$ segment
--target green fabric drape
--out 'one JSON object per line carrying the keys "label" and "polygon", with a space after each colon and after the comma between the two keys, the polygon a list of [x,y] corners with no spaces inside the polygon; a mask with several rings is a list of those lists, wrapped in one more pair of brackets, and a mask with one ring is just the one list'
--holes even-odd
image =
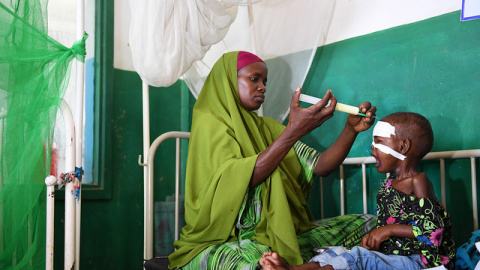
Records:
{"label": "green fabric drape", "polygon": [[51,150],[55,117],[68,83],[68,78],[71,62],[75,57],[84,62],[86,32],[82,40],[78,41],[69,49],[47,35],[47,1],[36,0],[10,1],[0,0],[0,170],[0,269],[39,269],[45,267],[45,216],[46,196],[44,179],[49,174]]}
{"label": "green fabric drape", "polygon": [[[183,266],[208,246],[236,240],[235,223],[251,177],[258,155],[268,147],[283,131],[285,127],[271,118],[260,117],[254,112],[249,112],[242,107],[238,94],[237,77],[237,60],[238,52],[231,52],[223,55],[214,66],[206,81],[193,110],[192,126],[187,164],[185,204],[185,220],[187,225],[183,228],[180,240],[175,243],[176,251],[169,258],[172,267]],[[271,248],[282,256],[291,264],[299,264],[303,262],[297,240],[297,235],[315,227],[310,221],[311,216],[300,186],[297,182],[301,167],[293,148],[280,165],[262,185],[262,217],[255,230],[255,240]],[[290,211],[278,211],[278,209],[290,209]]]}

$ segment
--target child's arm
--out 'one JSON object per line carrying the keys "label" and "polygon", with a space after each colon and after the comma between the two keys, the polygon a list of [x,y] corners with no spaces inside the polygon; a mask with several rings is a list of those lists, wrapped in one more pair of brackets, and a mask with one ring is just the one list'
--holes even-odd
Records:
{"label": "child's arm", "polygon": [[412,227],[412,225],[396,224],[390,224],[378,228],[373,230],[363,238],[361,242],[361,246],[367,249],[379,251],[381,242],[385,241],[394,236],[398,237],[411,238],[415,238]]}
{"label": "child's arm", "polygon": [[327,176],[334,170],[340,166],[348,154],[358,134],[370,128],[374,122],[374,118],[376,110],[376,106],[371,106],[370,102],[362,102],[359,107],[361,112],[366,114],[366,117],[361,117],[357,115],[349,115],[343,130],[335,142],[321,154],[317,163],[315,170],[315,176]]}

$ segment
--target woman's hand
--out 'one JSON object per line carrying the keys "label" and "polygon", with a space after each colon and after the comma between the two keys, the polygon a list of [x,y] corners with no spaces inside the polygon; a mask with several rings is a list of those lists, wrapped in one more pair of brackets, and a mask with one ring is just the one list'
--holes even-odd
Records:
{"label": "woman's hand", "polygon": [[[290,107],[290,116],[287,126],[279,137],[261,153],[259,155],[257,159],[250,184],[250,188],[256,187],[264,181],[276,168],[291,149],[294,144],[303,136],[322,124],[327,120],[332,117],[337,102],[335,98],[329,89],[322,100],[306,109],[299,106],[299,98],[301,91],[299,87],[293,95]],[[331,105],[325,109],[325,106],[331,98]]]}
{"label": "woman's hand", "polygon": [[347,125],[348,125],[353,128],[354,131],[358,133],[366,130],[370,128],[373,124],[375,120],[376,107],[375,106],[371,106],[371,102],[364,102],[360,104],[359,109],[362,113],[366,114],[366,117],[365,117],[358,115],[354,115],[350,114],[347,119]]}
{"label": "woman's hand", "polygon": [[[301,88],[297,88],[297,89],[292,96],[290,107],[290,112],[289,121],[287,125],[287,129],[291,129],[295,132],[291,132],[297,135],[299,139],[321,125],[333,116],[337,102],[336,98],[331,94],[331,90],[329,89],[321,100],[315,104],[307,108],[302,108],[299,104],[299,99],[301,92]],[[328,103],[329,100],[331,100],[331,106],[325,107]]]}

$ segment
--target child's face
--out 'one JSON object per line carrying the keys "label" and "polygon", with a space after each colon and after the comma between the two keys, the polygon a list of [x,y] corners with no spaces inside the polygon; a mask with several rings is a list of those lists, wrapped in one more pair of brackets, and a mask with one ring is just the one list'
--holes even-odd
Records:
{"label": "child's face", "polygon": [[[376,160],[376,167],[378,172],[383,173],[389,173],[394,171],[396,166],[394,165],[397,163],[398,159],[389,154],[383,152],[377,148],[372,145],[372,149],[371,154]],[[391,135],[390,138],[384,137],[374,136],[374,143],[378,145],[378,144],[386,146],[396,150],[394,140]]]}

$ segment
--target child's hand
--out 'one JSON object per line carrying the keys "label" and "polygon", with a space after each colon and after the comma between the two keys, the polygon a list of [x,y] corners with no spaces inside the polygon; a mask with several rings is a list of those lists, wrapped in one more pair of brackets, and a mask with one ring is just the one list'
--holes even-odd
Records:
{"label": "child's hand", "polygon": [[380,247],[380,244],[384,241],[389,239],[390,237],[390,232],[387,227],[388,226],[384,226],[373,230],[363,238],[361,242],[361,246],[367,249],[372,250],[379,251]]}
{"label": "child's hand", "polygon": [[371,106],[371,102],[364,102],[359,106],[359,110],[363,113],[367,115],[364,117],[358,115],[354,115],[350,114],[347,119],[347,124],[351,126],[357,133],[360,132],[364,131],[370,128],[373,124],[375,120],[376,107],[375,106]]}

